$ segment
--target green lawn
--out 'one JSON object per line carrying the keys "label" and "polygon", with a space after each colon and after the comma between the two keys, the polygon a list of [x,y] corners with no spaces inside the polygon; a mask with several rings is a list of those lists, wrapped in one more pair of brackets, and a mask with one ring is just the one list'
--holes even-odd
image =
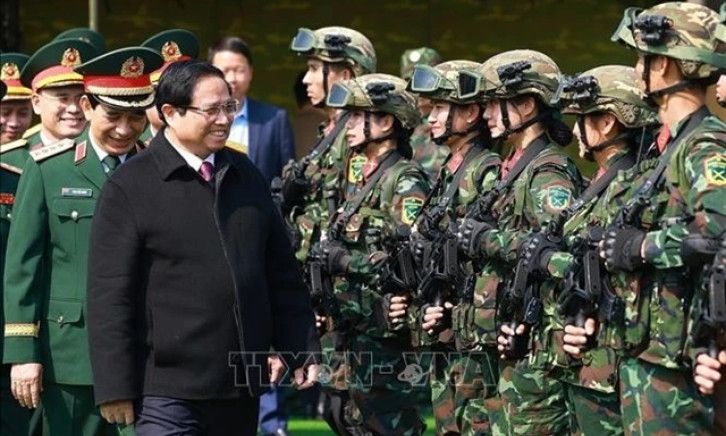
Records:
{"label": "green lawn", "polygon": [[[293,436],[328,436],[334,434],[329,428],[327,424],[324,420],[298,419],[291,419],[288,425],[288,429]],[[434,430],[433,432],[434,425],[433,418],[427,417],[426,419],[428,431],[424,434],[434,436]]]}

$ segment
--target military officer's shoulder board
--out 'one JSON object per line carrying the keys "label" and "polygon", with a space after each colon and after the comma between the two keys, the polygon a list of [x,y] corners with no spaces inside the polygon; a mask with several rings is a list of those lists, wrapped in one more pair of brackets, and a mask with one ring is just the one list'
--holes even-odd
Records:
{"label": "military officer's shoulder board", "polygon": [[2,154],[6,152],[23,147],[27,145],[27,140],[21,138],[17,140],[0,145],[0,154]]}
{"label": "military officer's shoulder board", "polygon": [[8,171],[14,173],[21,175],[23,170],[15,166],[2,162],[0,162],[0,169]]}
{"label": "military officer's shoulder board", "polygon": [[41,131],[42,127],[42,123],[38,123],[25,131],[22,137],[24,139],[26,139],[35,134]]}
{"label": "military officer's shoulder board", "polygon": [[30,155],[34,160],[34,161],[39,162],[68,150],[72,149],[75,145],[75,142],[71,139],[64,139],[57,142],[37,149],[31,150]]}

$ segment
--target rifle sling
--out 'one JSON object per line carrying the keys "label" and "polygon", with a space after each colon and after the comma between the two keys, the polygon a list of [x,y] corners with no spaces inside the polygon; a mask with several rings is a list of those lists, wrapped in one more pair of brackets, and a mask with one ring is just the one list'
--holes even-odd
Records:
{"label": "rifle sling", "polygon": [[581,208],[588,203],[594,198],[600,195],[615,178],[620,170],[625,170],[632,167],[635,163],[635,157],[631,154],[625,154],[615,161],[603,175],[594,182],[590,184],[586,190],[582,193],[572,205],[567,208],[565,212],[569,218],[572,216]]}
{"label": "rifle sling", "polygon": [[512,169],[508,174],[506,178],[502,180],[496,185],[494,189],[501,193],[505,189],[509,187],[524,170],[532,160],[544,150],[549,143],[546,134],[542,134],[531,143],[525,150],[520,158]]}
{"label": "rifle sling", "polygon": [[312,160],[328,151],[332,145],[332,143],[345,126],[347,121],[350,116],[350,112],[344,112],[338,119],[334,128],[331,132],[319,141],[307,155],[308,159]]}
{"label": "rifle sling", "polygon": [[[398,152],[394,150],[382,161],[376,169],[373,175],[366,183],[353,199],[351,205],[345,209],[344,213],[339,217],[341,229],[345,227],[350,219],[358,210],[367,196],[373,189],[386,171],[400,160],[402,156]],[[335,220],[337,225],[337,220]]]}

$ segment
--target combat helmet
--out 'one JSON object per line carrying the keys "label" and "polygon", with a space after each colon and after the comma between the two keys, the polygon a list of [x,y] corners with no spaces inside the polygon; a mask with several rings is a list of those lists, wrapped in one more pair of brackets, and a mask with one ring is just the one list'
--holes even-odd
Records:
{"label": "combat helmet", "polygon": [[[474,70],[480,67],[478,63],[466,60],[446,61],[433,67],[426,65],[416,65],[407,87],[408,90],[420,96],[434,100],[443,101],[459,105],[477,102],[472,98],[462,98],[459,87],[459,72],[463,70]],[[453,132],[452,127],[454,110],[450,110],[446,122],[446,132],[437,137],[431,137],[432,141],[438,145],[444,144],[452,135],[459,136],[465,136],[474,131],[484,129],[484,120],[479,117],[478,122],[471,126],[465,131]]]}
{"label": "combat helmet", "polygon": [[[415,98],[406,89],[406,81],[390,74],[373,73],[365,75],[349,80],[338,82],[332,85],[331,90],[327,97],[326,105],[330,107],[352,111],[357,110],[366,112],[365,127],[367,142],[374,142],[369,139],[369,118],[368,113],[384,113],[393,115],[400,123],[404,131],[404,138],[399,138],[399,152],[409,159],[412,155],[412,150],[408,141],[411,133],[420,120]],[[375,141],[382,141],[391,137],[377,138]]]}
{"label": "combat helmet", "polygon": [[334,26],[336,27],[326,27],[315,30],[300,28],[290,44],[290,49],[296,53],[331,63],[344,63],[350,66],[356,76],[376,72],[377,57],[372,44],[366,36],[359,32],[350,28]]}
{"label": "combat helmet", "polygon": [[400,77],[405,80],[409,80],[413,73],[415,65],[425,65],[434,66],[441,63],[441,57],[437,51],[430,47],[420,47],[418,48],[408,49],[402,54],[400,64]]}
{"label": "combat helmet", "polygon": [[[594,68],[578,75],[563,78],[559,88],[553,100],[553,105],[563,107],[562,113],[580,115],[577,119],[580,135],[580,139],[587,149],[585,158],[592,161],[592,152],[602,150],[614,143],[625,140],[638,141],[635,135],[639,134],[641,143],[648,129],[656,126],[659,122],[655,108],[642,98],[642,94],[637,86],[637,76],[634,68],[620,65],[607,65]],[[603,112],[612,113],[627,130],[616,136],[598,144],[592,145],[588,143],[583,115]]]}
{"label": "combat helmet", "polygon": [[[714,83],[718,78],[719,70],[726,68],[726,29],[723,23],[726,14],[725,5],[721,8],[721,16],[706,6],[685,2],[666,2],[645,10],[633,7],[625,9],[623,18],[610,40],[622,43],[645,55],[643,77],[646,87],[646,97],[657,97],[683,89],[696,80],[709,84]],[[657,55],[665,56],[675,60],[685,80],[662,90],[651,92],[650,87],[649,63],[651,58]]]}
{"label": "combat helmet", "polygon": [[[562,75],[558,66],[550,57],[538,51],[521,49],[501,53],[488,59],[474,71],[463,70],[459,72],[459,85],[460,97],[464,99],[474,99],[484,102],[490,99],[498,99],[500,103],[502,118],[506,131],[503,136],[522,131],[531,125],[553,117],[556,110],[552,105],[551,101],[558,88]],[[506,101],[524,95],[534,95],[539,102],[541,109],[539,115],[517,126],[512,127],[510,123]]]}

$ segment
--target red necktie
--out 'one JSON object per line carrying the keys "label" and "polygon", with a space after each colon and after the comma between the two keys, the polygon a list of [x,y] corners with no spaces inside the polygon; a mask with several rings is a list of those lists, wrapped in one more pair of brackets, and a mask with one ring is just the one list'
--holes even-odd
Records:
{"label": "red necktie", "polygon": [[206,182],[211,183],[213,176],[213,166],[211,162],[205,161],[203,161],[201,166],[198,172],[200,175]]}
{"label": "red necktie", "polygon": [[660,154],[664,152],[665,148],[671,137],[670,128],[665,124],[663,124],[656,138],[656,144]]}

